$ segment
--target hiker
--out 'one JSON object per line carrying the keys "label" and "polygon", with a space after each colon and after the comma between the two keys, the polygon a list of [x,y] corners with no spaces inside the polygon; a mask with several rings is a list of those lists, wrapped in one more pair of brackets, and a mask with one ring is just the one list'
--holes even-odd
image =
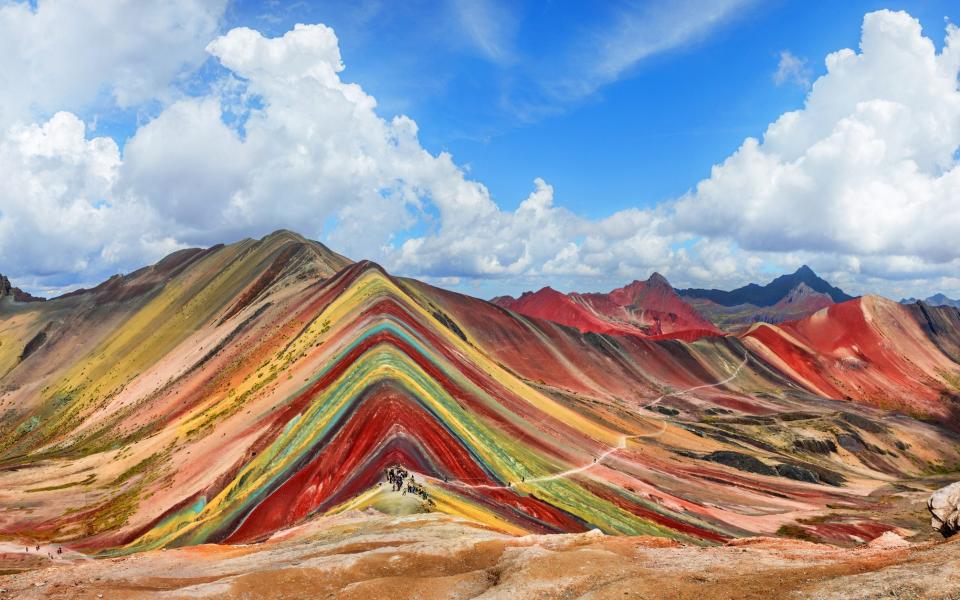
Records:
{"label": "hiker", "polygon": [[58,546],[57,552],[58,554],[62,554],[62,547],[60,547]]}

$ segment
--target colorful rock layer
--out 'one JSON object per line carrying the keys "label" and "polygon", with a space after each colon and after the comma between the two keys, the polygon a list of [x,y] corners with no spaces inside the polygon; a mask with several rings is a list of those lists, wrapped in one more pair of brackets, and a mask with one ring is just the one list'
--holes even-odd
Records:
{"label": "colorful rock layer", "polygon": [[[957,436],[944,426],[871,409],[875,389],[916,391],[915,417],[948,419],[959,368],[947,351],[958,339],[941,331],[951,315],[938,313],[937,335],[906,307],[877,300],[853,304],[841,314],[814,317],[853,329],[828,340],[815,321],[692,342],[587,334],[513,313],[493,304],[389,275],[372,262],[355,263],[287,231],[260,240],[176,253],[156,265],[83,292],[39,304],[0,304],[0,536],[63,541],[82,549],[112,553],[211,542],[256,541],[316,516],[369,507],[389,512],[433,510],[459,516],[505,532],[574,532],[597,528],[609,533],[659,535],[707,544],[750,533],[771,533],[800,517],[822,512],[828,506],[867,507],[867,494],[886,480],[920,475],[960,461]],[[867,364],[850,386],[827,385],[854,344]],[[396,464],[412,472],[428,501],[385,484],[384,471]],[[894,309],[915,325],[889,327]],[[891,347],[914,359],[908,370]]]}

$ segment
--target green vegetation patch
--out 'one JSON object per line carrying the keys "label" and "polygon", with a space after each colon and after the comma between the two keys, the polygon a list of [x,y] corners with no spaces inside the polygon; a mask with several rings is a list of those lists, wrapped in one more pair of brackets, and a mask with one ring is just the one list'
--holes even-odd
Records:
{"label": "green vegetation patch", "polygon": [[127,491],[113,498],[103,505],[86,521],[84,533],[86,537],[118,529],[125,525],[136,511],[140,501],[140,491],[139,487]]}
{"label": "green vegetation patch", "polygon": [[51,491],[69,488],[81,485],[87,485],[93,482],[96,478],[96,474],[90,474],[85,479],[52,486],[38,488],[28,489],[25,491],[29,493]]}
{"label": "green vegetation patch", "polygon": [[134,477],[153,470],[166,461],[170,453],[169,448],[167,450],[155,453],[124,471],[114,480],[113,485],[119,485],[129,480]]}

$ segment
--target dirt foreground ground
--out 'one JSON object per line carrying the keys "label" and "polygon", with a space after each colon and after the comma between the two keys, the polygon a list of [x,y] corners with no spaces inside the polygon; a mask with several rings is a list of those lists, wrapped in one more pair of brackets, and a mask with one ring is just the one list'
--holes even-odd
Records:
{"label": "dirt foreground ground", "polygon": [[359,599],[552,598],[669,598],[705,600],[715,598],[960,598],[960,541],[912,544],[890,533],[866,545],[851,549],[778,538],[746,538],[718,547],[685,546],[664,539],[606,536],[597,531],[582,534],[511,537],[447,516],[431,514],[398,517],[371,513],[352,513],[318,520],[284,532],[263,543],[244,546],[209,545],[148,552],[119,558],[91,559],[67,550],[58,556],[53,548],[25,551],[5,543],[0,554],[0,568],[11,574],[0,576],[0,598],[355,598]]}

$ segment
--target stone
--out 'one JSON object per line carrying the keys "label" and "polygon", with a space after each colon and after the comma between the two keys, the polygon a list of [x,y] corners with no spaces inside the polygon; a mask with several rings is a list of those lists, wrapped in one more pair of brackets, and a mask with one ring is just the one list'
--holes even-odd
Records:
{"label": "stone", "polygon": [[931,526],[945,537],[949,537],[960,531],[960,482],[956,482],[934,492],[929,499],[927,505],[931,515]]}

